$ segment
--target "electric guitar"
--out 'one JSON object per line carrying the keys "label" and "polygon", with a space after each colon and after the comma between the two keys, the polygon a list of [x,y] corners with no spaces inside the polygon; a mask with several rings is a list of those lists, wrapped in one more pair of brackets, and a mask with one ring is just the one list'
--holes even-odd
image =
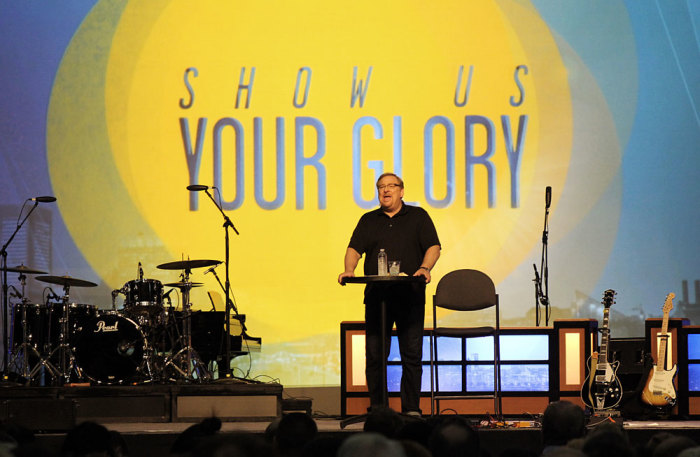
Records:
{"label": "electric guitar", "polygon": [[673,305],[672,301],[675,296],[674,292],[667,295],[663,308],[663,318],[658,350],[658,355],[656,363],[650,372],[646,383],[641,395],[643,401],[648,404],[654,406],[674,406],[676,402],[676,393],[673,381],[678,367],[675,364],[670,370],[666,370],[666,365],[667,343],[669,337],[668,330],[668,326],[669,312],[673,309]]}
{"label": "electric guitar", "polygon": [[581,398],[586,405],[595,410],[603,410],[613,408],[619,404],[622,398],[622,387],[616,373],[619,366],[619,361],[612,363],[608,362],[609,326],[609,311],[614,301],[616,292],[610,289],[605,291],[602,303],[604,306],[602,327],[600,331],[602,335],[598,354],[594,353],[589,360],[589,373],[581,389]]}

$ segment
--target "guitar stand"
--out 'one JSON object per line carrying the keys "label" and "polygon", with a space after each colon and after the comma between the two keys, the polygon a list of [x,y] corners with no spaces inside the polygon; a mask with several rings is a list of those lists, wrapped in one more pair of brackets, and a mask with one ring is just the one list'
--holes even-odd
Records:
{"label": "guitar stand", "polygon": [[591,409],[591,415],[588,420],[586,427],[589,428],[593,428],[599,425],[607,422],[618,423],[622,424],[622,419],[621,412],[616,409],[606,409],[602,410],[598,409]]}

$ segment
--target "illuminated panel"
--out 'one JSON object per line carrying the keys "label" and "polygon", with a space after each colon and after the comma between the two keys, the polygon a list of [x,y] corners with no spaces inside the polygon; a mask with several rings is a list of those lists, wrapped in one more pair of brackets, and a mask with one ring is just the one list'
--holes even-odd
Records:
{"label": "illuminated panel", "polygon": [[546,335],[501,335],[500,340],[500,352],[502,361],[527,360],[548,360],[549,356],[549,337]]}
{"label": "illuminated panel", "polygon": [[658,353],[663,335],[668,335],[665,360],[667,366],[663,368],[670,368],[675,360],[673,356],[674,353],[673,348],[674,341],[673,340],[673,333],[674,332],[670,331],[666,334],[664,334],[659,331],[656,334],[656,345],[653,350],[653,356],[655,363],[658,358]]}
{"label": "illuminated panel", "polygon": [[[439,392],[460,392],[463,390],[462,381],[462,367],[459,365],[442,365],[437,367],[437,371],[439,379]],[[493,369],[491,366],[491,379],[493,379]]]}
{"label": "illuminated panel", "polygon": [[480,337],[478,338],[468,338],[466,342],[466,352],[468,361],[475,361],[494,360],[494,348],[493,337]]}
{"label": "illuminated panel", "polygon": [[441,337],[437,339],[438,352],[438,361],[462,361],[462,339],[458,338],[443,338]]}
{"label": "illuminated panel", "polygon": [[688,360],[700,360],[700,333],[698,334],[688,334],[687,340],[688,352]]}
{"label": "illuminated panel", "polygon": [[688,365],[689,385],[688,390],[692,392],[700,392],[700,364],[694,363]]}
{"label": "illuminated panel", "polygon": [[570,385],[580,384],[582,382],[581,377],[581,367],[582,363],[581,358],[581,334],[578,332],[566,332],[564,338],[565,366],[564,368],[565,384]]}
{"label": "illuminated panel", "polygon": [[[688,364],[688,390],[691,392],[700,392],[700,363],[691,363]],[[693,333],[687,335],[688,361],[700,361],[700,334]]]}
{"label": "illuminated panel", "polygon": [[502,391],[533,392],[545,392],[549,391],[549,366],[546,364],[535,364],[515,365],[501,364],[501,381]]}
{"label": "illuminated panel", "polygon": [[467,381],[466,392],[492,392],[494,389],[494,370],[493,365],[467,365]]}
{"label": "illuminated panel", "polygon": [[354,334],[351,338],[352,343],[351,347],[352,385],[357,386],[362,386],[366,385],[365,368],[365,334]]}

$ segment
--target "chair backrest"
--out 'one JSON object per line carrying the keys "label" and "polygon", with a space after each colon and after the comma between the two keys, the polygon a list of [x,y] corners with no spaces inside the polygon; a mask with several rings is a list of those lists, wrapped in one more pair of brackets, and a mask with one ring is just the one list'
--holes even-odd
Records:
{"label": "chair backrest", "polygon": [[490,277],[481,271],[470,269],[461,269],[452,271],[440,279],[437,285],[434,300],[435,306],[448,309],[462,311],[480,310],[493,306],[497,304],[497,297],[494,284]]}

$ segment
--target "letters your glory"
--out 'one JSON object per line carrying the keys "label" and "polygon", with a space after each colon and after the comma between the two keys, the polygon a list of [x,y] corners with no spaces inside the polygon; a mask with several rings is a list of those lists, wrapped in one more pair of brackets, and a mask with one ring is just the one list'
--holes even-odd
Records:
{"label": "letters your glory", "polygon": [[[213,143],[213,185],[224,193],[222,161],[224,149],[223,133],[232,130],[234,134],[233,144],[226,145],[226,149],[233,152],[235,159],[235,198],[222,201],[223,210],[234,210],[241,207],[245,200],[244,149],[245,129],[240,121],[232,117],[219,118],[208,133],[208,119],[204,117],[198,118],[195,133],[188,117],[180,117],[179,122],[189,176],[189,184],[200,183],[200,169],[204,140],[209,132]],[[446,208],[455,202],[455,153],[455,124],[446,116],[433,116],[426,121],[423,131],[424,173],[424,193],[427,204],[435,208]],[[326,152],[326,131],[322,121],[313,117],[300,116],[294,118],[294,145],[295,197],[296,209],[305,209],[305,171],[306,166],[316,171],[318,209],[326,209],[326,169],[323,162]],[[489,208],[495,208],[497,169],[492,159],[496,153],[497,126],[490,118],[478,115],[465,115],[464,120],[465,144],[464,148],[465,208],[472,208],[474,203],[474,169],[482,166],[486,173]],[[276,140],[276,178],[274,199],[267,199],[263,193],[262,117],[254,117],[252,125],[254,193],[255,202],[260,208],[271,210],[281,207],[286,200],[285,117],[275,118]],[[371,129],[375,140],[384,138],[384,127],[380,120],[371,116],[363,116],[356,120],[352,128],[352,164],[353,200],[360,208],[369,209],[376,206],[376,199],[363,199],[361,184],[362,171],[374,170],[375,178],[384,171],[384,162],[375,160],[362,164],[362,128]],[[510,207],[519,208],[519,176],[529,116],[521,113],[516,127],[512,126],[510,114],[500,116],[500,125],[508,166],[507,175],[510,185]],[[402,175],[402,116],[394,116],[391,123],[393,132],[393,171]],[[443,189],[435,189],[434,168],[435,154],[445,154],[440,158],[446,165],[446,178]],[[364,89],[353,89],[352,106],[358,96],[362,107],[371,74],[371,69]],[[180,99],[180,108],[191,109],[195,94],[186,78],[186,83],[191,95],[189,102]],[[454,104],[466,104],[471,80],[471,72],[463,101],[458,103],[457,96],[462,75],[461,70]],[[438,130],[445,144],[435,153],[433,137]],[[198,210],[198,193],[190,193],[190,211]],[[313,128],[315,144],[306,144],[304,133]],[[520,106],[524,97],[524,91],[516,76],[520,91],[520,100],[516,103],[511,96],[511,106]],[[475,147],[474,136],[476,129],[482,129],[480,146]],[[249,84],[245,86],[250,91],[254,74],[254,67]]]}

